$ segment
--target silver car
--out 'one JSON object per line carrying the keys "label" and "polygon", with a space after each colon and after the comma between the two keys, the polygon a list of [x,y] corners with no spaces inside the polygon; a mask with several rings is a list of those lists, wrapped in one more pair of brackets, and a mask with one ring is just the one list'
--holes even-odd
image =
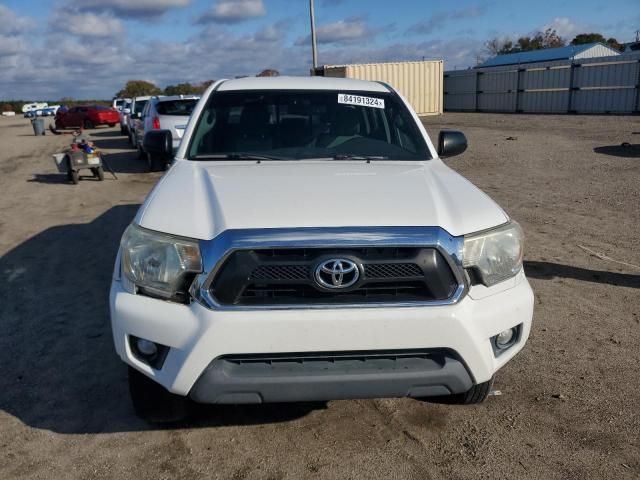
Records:
{"label": "silver car", "polygon": [[154,97],[146,96],[133,97],[129,115],[126,118],[129,141],[130,145],[134,148],[138,148],[137,143],[137,139],[135,133],[136,129],[141,122],[142,115],[149,101],[149,100]]}
{"label": "silver car", "polygon": [[145,133],[152,130],[169,130],[172,135],[172,144],[174,152],[178,149],[191,114],[200,97],[195,95],[177,95],[173,96],[166,96],[152,97],[146,105],[139,120],[135,125],[135,143],[137,147],[139,158],[147,160],[151,171],[166,169],[166,163],[144,151],[143,142]]}

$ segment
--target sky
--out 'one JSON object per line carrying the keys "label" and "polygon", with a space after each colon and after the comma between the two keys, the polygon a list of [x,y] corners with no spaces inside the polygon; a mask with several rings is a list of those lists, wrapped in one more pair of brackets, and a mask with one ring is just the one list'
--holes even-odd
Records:
{"label": "sky", "polygon": [[[268,67],[288,75],[307,75],[311,66],[308,0],[0,0],[0,99],[51,100],[63,97],[109,99],[130,79],[148,80],[160,86],[255,74]],[[468,68],[487,55],[483,44],[490,38],[528,35],[551,26],[570,41],[577,33],[598,32],[622,42],[635,40],[635,30],[640,29],[640,0],[528,0],[449,0],[445,2],[425,0],[315,0],[315,9],[319,64],[338,64],[430,59],[444,59],[446,70]]]}

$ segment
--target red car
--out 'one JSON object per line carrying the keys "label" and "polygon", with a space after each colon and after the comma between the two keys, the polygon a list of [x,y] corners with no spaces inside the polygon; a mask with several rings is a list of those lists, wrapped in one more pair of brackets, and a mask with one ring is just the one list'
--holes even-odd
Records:
{"label": "red car", "polygon": [[55,119],[56,128],[81,127],[85,129],[90,129],[100,125],[107,125],[112,127],[119,123],[119,113],[115,110],[111,108],[102,106],[76,106],[64,111],[58,110]]}

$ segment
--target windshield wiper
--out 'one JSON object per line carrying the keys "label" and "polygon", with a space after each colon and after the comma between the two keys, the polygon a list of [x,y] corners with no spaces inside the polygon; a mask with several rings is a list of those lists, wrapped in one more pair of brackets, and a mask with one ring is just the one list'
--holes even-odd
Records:
{"label": "windshield wiper", "polygon": [[231,160],[255,160],[259,161],[266,160],[287,160],[287,158],[274,156],[263,155],[247,153],[229,153],[225,154],[209,154],[197,155],[192,158],[198,160],[216,160],[220,159],[222,160],[226,159]]}
{"label": "windshield wiper", "polygon": [[332,157],[335,160],[364,160],[368,161],[375,160],[386,160],[389,158],[386,156],[372,156],[352,154],[337,154]]}

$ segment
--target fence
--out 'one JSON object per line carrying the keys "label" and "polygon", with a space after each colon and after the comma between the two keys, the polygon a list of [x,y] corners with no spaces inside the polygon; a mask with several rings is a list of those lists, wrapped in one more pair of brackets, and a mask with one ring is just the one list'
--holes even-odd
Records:
{"label": "fence", "polygon": [[444,72],[444,110],[449,111],[560,113],[638,113],[640,109],[640,53],[617,56],[547,62]]}

